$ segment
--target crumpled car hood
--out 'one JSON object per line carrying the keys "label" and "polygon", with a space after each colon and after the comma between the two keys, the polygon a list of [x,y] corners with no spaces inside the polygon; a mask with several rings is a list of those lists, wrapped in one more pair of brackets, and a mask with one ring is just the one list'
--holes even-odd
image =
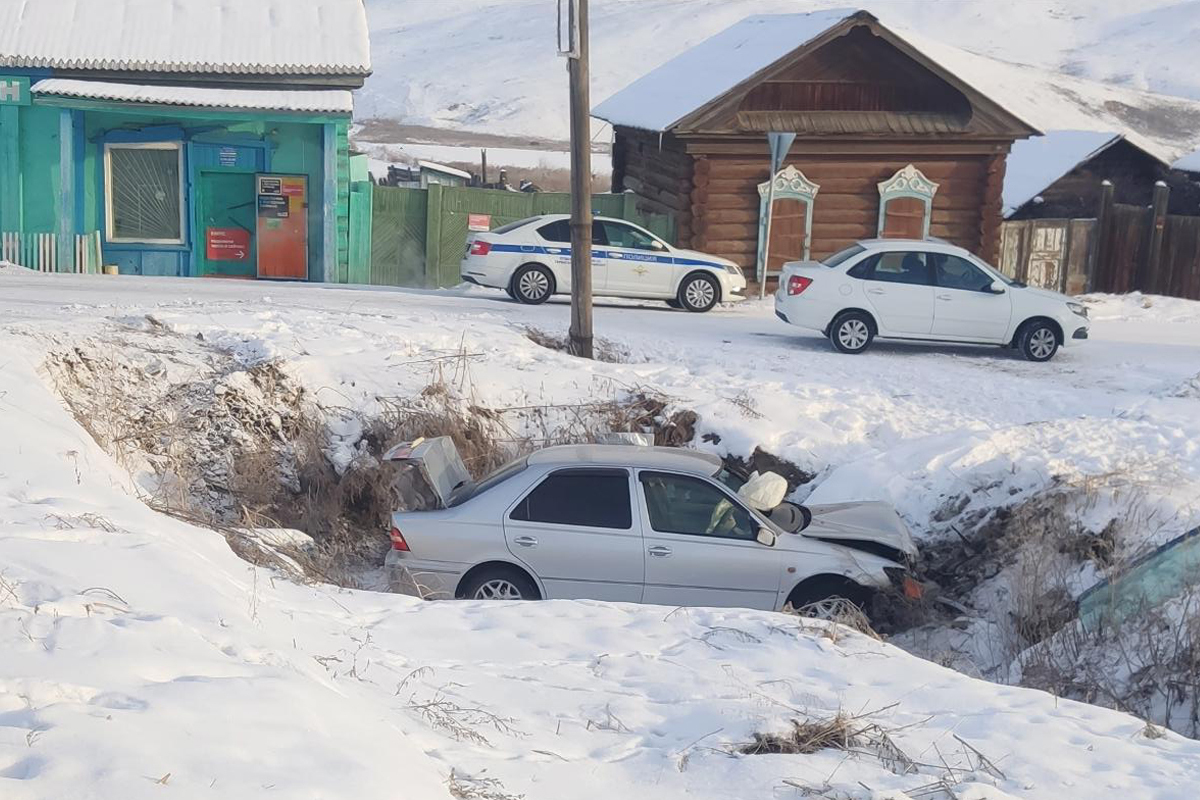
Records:
{"label": "crumpled car hood", "polygon": [[880,501],[869,501],[807,506],[813,515],[812,524],[800,534],[807,537],[835,541],[860,541],[875,542],[898,550],[911,558],[916,558],[917,548],[906,525],[891,505]]}

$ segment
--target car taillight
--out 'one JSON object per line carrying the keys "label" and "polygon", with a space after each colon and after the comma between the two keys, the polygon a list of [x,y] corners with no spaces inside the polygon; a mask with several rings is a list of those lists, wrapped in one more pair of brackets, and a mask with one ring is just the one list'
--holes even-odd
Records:
{"label": "car taillight", "polygon": [[492,245],[488,242],[479,240],[475,240],[472,244],[470,251],[471,255],[483,256],[489,254]]}
{"label": "car taillight", "polygon": [[792,296],[798,295],[804,292],[814,281],[810,278],[798,275],[794,275],[789,277],[787,285],[787,295]]}
{"label": "car taillight", "polygon": [[408,552],[411,551],[401,532],[397,527],[393,526],[390,531],[390,537],[393,550]]}

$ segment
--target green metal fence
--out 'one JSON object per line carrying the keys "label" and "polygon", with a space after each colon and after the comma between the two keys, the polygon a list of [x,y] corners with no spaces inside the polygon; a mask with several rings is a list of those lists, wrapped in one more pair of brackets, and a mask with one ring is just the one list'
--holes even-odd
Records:
{"label": "green metal fence", "polygon": [[[371,245],[369,277],[372,284],[420,287],[454,286],[460,282],[460,263],[465,253],[470,215],[486,215],[491,229],[538,214],[570,213],[569,193],[522,193],[474,188],[431,185],[428,189],[413,189],[379,186],[373,187],[369,232]],[[674,218],[663,215],[648,215],[637,210],[634,196],[630,194],[601,194],[593,196],[593,212],[598,215],[625,219],[645,227],[669,242],[675,243]],[[351,273],[359,274],[355,267],[351,257]],[[352,230],[361,229],[352,222]]]}

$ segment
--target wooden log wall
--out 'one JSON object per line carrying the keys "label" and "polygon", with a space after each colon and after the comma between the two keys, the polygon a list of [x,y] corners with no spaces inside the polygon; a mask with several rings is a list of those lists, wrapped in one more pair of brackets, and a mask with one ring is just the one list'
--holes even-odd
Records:
{"label": "wooden log wall", "polygon": [[652,213],[672,215],[676,221],[677,243],[687,248],[692,240],[691,207],[694,188],[693,159],[684,150],[683,146],[675,137],[618,127],[614,144],[613,159],[614,167],[613,192],[632,191],[637,197],[639,210]]}
{"label": "wooden log wall", "polygon": [[[811,251],[813,258],[821,259],[859,240],[877,236],[879,208],[878,184],[909,163],[914,163],[928,178],[940,184],[933,205],[930,234],[994,259],[1000,222],[999,193],[1003,178],[1004,155],[973,155],[912,157],[899,153],[893,157],[840,155],[797,155],[786,159],[820,187],[814,206]],[[765,159],[733,155],[698,155],[695,164],[690,209],[691,247],[731,259],[747,270],[756,266],[759,205],[758,184],[768,179]]]}

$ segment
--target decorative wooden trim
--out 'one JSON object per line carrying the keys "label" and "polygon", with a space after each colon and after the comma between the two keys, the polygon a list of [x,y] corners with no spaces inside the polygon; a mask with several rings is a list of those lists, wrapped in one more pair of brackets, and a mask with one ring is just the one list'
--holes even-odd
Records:
{"label": "decorative wooden trim", "polygon": [[810,259],[814,202],[820,188],[793,165],[788,165],[782,169],[770,180],[763,182],[757,186],[760,199],[757,248],[758,274],[762,280],[767,276],[767,265],[765,260],[767,239],[768,203],[783,199],[794,199],[805,203],[805,240],[802,258],[806,260]]}
{"label": "decorative wooden trim", "polygon": [[877,234],[882,236],[885,227],[887,204],[893,200],[906,198],[919,200],[924,204],[925,210],[923,229],[923,238],[929,235],[931,220],[933,199],[940,185],[928,179],[911,162],[888,179],[877,184],[880,197]]}

